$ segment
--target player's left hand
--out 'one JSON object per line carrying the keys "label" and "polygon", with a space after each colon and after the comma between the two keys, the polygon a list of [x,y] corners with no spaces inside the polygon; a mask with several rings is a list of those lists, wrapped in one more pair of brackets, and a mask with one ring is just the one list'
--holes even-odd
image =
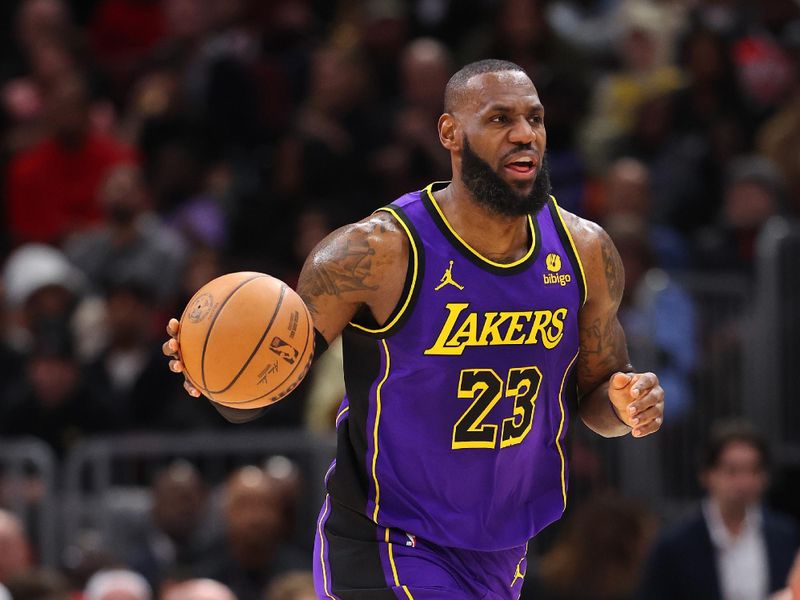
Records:
{"label": "player's left hand", "polygon": [[632,428],[632,436],[637,437],[643,437],[657,431],[663,422],[664,402],[664,391],[659,383],[658,377],[653,373],[623,373],[619,372],[612,375],[609,383],[608,394],[613,407],[620,419]]}

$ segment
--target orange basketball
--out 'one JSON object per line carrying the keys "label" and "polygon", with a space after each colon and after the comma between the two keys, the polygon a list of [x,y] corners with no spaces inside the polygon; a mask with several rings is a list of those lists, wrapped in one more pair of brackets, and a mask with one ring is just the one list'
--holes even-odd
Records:
{"label": "orange basketball", "polygon": [[193,385],[213,402],[236,408],[257,408],[276,402],[293,390],[307,373],[313,356],[313,326],[310,314],[301,298],[283,282],[266,274],[254,272],[237,272],[221,276],[204,285],[189,302],[181,318],[178,338],[185,374]]}

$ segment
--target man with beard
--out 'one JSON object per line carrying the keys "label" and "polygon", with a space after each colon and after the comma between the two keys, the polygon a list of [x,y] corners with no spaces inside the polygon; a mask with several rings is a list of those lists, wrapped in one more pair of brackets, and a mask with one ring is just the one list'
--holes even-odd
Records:
{"label": "man with beard", "polygon": [[[525,570],[526,542],[565,511],[567,478],[564,445],[572,398],[579,397],[577,415],[602,436],[646,436],[661,427],[664,395],[655,374],[633,372],[616,314],[625,282],[619,254],[601,228],[560,209],[551,195],[546,168],[544,110],[529,76],[514,63],[490,60],[467,65],[449,80],[438,128],[441,144],[451,152],[452,180],[409,193],[360,222],[335,231],[310,254],[297,286],[315,321],[317,353],[342,333],[347,394],[337,415],[338,451],[327,477],[327,493],[318,522],[314,557],[316,589],[320,598],[518,598]],[[244,411],[219,407],[230,420],[244,421],[265,410]],[[176,339],[164,343],[173,370],[181,372]],[[172,320],[167,331],[174,337],[179,324]]]}

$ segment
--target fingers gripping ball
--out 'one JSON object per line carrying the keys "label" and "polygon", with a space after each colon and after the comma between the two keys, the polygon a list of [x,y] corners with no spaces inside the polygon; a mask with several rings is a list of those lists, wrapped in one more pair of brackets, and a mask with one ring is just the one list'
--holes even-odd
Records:
{"label": "fingers gripping ball", "polygon": [[197,389],[214,402],[236,408],[257,408],[276,402],[293,390],[307,373],[313,354],[313,325],[309,312],[301,298],[283,282],[266,274],[251,272],[237,272],[218,277],[201,288],[189,302],[181,317],[178,341],[185,375]]}

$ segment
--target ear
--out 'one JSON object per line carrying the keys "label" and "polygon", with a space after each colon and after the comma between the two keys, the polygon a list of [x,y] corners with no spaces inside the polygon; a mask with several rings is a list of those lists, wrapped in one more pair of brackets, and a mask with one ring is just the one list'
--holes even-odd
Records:
{"label": "ear", "polygon": [[440,116],[438,123],[438,130],[440,142],[444,148],[452,152],[461,150],[459,126],[454,115],[450,113],[445,113]]}

